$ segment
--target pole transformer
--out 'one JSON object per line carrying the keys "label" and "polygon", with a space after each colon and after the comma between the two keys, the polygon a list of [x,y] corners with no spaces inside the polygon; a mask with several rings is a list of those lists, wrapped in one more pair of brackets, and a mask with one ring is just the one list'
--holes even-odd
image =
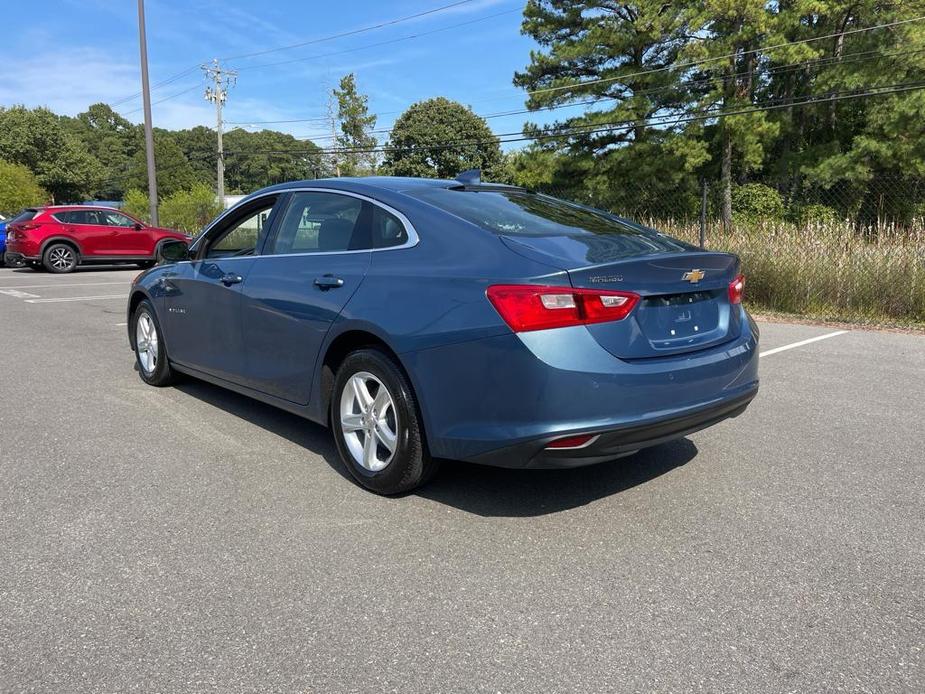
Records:
{"label": "pole transformer", "polygon": [[224,208],[225,204],[223,132],[223,123],[222,110],[227,97],[228,89],[236,83],[237,71],[222,67],[217,57],[210,63],[201,66],[209,83],[205,91],[205,99],[214,103],[216,110],[217,156],[217,177],[216,192],[219,204]]}

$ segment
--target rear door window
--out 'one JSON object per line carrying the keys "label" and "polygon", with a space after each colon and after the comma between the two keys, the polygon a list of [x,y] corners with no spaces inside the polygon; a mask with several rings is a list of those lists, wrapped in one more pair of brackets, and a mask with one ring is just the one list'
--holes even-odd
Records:
{"label": "rear door window", "polygon": [[272,255],[333,252],[370,249],[369,224],[364,223],[364,203],[360,198],[334,193],[305,191],[294,193],[283,217],[279,224],[277,233],[266,253]]}
{"label": "rear door window", "polygon": [[68,213],[68,223],[72,224],[87,225],[101,225],[104,223],[98,210],[75,210]]}

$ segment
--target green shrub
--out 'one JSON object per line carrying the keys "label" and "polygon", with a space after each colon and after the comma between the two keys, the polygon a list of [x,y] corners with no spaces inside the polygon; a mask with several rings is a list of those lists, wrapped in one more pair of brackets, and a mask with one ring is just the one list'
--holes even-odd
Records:
{"label": "green shrub", "polygon": [[783,199],[778,191],[768,186],[757,183],[749,183],[739,186],[735,186],[732,190],[732,205],[734,221],[740,222],[779,221],[784,218],[785,208]]}
{"label": "green shrub", "polygon": [[194,234],[198,234],[206,224],[222,211],[222,206],[218,204],[216,196],[210,187],[204,184],[198,184],[189,190],[175,192],[160,203],[159,210],[159,220],[161,225]]}
{"label": "green shrub", "polygon": [[33,173],[25,166],[0,160],[0,212],[14,213],[25,207],[40,205],[48,201],[50,196],[39,184]]}
{"label": "green shrub", "polygon": [[150,223],[150,213],[149,200],[147,194],[138,189],[130,189],[123,195],[123,208],[125,212],[145,221]]}
{"label": "green shrub", "polygon": [[840,215],[837,210],[828,206],[820,204],[807,204],[797,208],[794,221],[804,225],[817,225],[833,223],[840,221]]}

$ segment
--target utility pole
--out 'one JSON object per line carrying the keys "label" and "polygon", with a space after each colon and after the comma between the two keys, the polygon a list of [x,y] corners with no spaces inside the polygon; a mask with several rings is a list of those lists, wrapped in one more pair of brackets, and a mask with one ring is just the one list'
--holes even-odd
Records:
{"label": "utility pole", "polygon": [[217,182],[216,191],[219,203],[224,208],[225,204],[224,185],[224,170],[223,125],[222,110],[227,97],[228,88],[236,83],[238,71],[222,68],[217,58],[210,63],[201,66],[207,78],[212,84],[206,87],[205,94],[205,99],[214,103],[216,108],[217,154]]}
{"label": "utility pole", "polygon": [[332,167],[337,177],[341,177],[340,165],[337,152],[337,110],[334,104],[335,93],[332,89],[329,93],[328,104],[328,117],[331,129],[331,147]]}
{"label": "utility pole", "polygon": [[150,219],[152,225],[158,225],[158,200],[152,120],[146,40],[144,0],[138,0],[138,11],[140,54],[143,99],[144,125]]}

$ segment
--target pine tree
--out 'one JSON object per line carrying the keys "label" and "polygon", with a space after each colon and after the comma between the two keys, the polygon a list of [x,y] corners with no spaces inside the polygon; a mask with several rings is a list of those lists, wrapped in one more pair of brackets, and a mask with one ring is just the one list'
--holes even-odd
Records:
{"label": "pine tree", "polygon": [[679,56],[692,39],[689,22],[694,2],[650,0],[631,2],[572,0],[528,0],[521,31],[540,43],[541,50],[533,51],[528,68],[516,74],[513,82],[529,91],[528,108],[535,109],[572,104],[583,107],[581,114],[563,119],[544,129],[527,124],[526,132],[541,139],[531,152],[568,151],[572,162],[561,162],[570,173],[568,187],[582,190],[555,191],[604,206],[625,208],[631,198],[634,212],[644,213],[660,202],[668,190],[696,197],[696,169],[708,157],[704,143],[684,136],[679,128],[656,125],[661,119],[682,113],[686,104],[681,72],[675,69]]}
{"label": "pine tree", "polygon": [[337,119],[341,128],[336,138],[336,147],[345,151],[338,158],[342,175],[351,176],[369,175],[375,173],[378,163],[377,154],[372,151],[378,144],[375,137],[370,131],[374,129],[377,119],[376,114],[368,114],[368,97],[358,93],[355,74],[348,74],[341,79],[338,89],[332,91],[337,103]]}

